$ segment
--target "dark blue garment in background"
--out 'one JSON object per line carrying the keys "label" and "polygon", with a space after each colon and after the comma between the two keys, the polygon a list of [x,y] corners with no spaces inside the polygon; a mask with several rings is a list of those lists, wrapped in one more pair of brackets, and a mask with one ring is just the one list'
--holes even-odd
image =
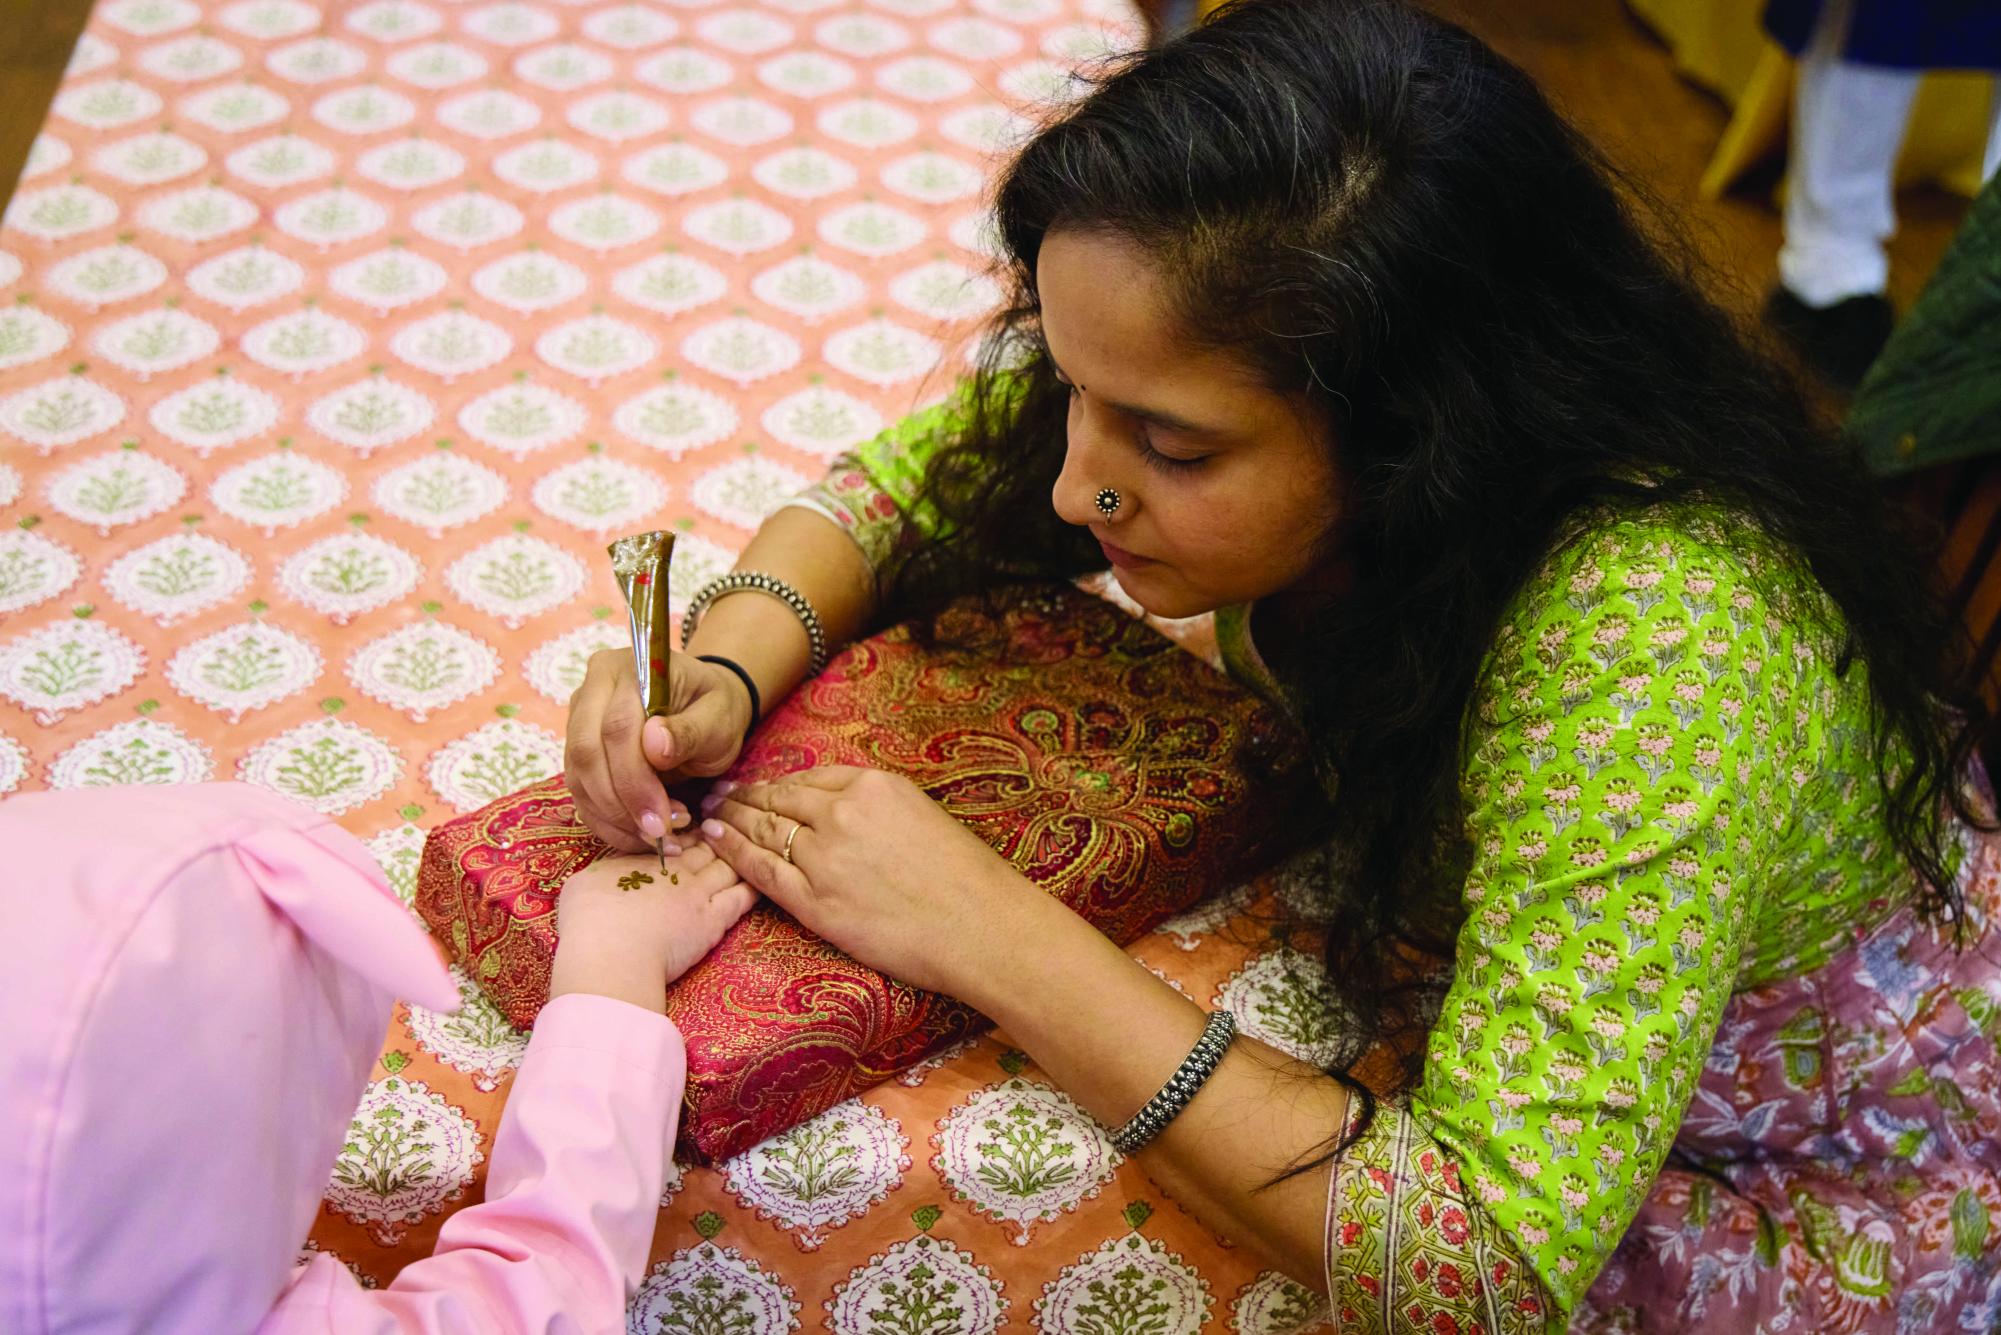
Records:
{"label": "dark blue garment in background", "polygon": [[[1853,0],[1848,34],[1841,53],[1843,58],[1857,63],[1916,70],[1970,70],[2001,71],[2001,0]],[[1767,31],[1796,57],[1804,49],[1824,5],[1823,0],[1767,0],[1763,19]]]}

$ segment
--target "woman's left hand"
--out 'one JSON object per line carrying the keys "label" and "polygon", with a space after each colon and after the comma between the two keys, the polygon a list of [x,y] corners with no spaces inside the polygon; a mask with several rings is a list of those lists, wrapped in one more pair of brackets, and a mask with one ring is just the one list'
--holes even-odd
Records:
{"label": "woman's left hand", "polygon": [[1006,952],[997,948],[1025,891],[1042,898],[1012,867],[908,780],[879,770],[830,767],[799,773],[779,782],[718,786],[701,829],[704,837],[744,880],[783,907],[809,929],[864,963],[908,984],[968,1000],[980,971]]}

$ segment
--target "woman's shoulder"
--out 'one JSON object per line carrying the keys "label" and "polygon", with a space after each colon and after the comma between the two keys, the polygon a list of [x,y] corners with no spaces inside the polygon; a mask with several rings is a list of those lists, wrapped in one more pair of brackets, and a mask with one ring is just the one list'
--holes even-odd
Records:
{"label": "woman's shoulder", "polygon": [[1746,616],[1825,628],[1832,615],[1830,605],[1803,563],[1748,515],[1714,503],[1685,501],[1619,510],[1599,509],[1576,516],[1517,596],[1505,624],[1519,630],[1561,619],[1573,622],[1598,614],[1643,619],[1684,617],[1699,621],[1718,611],[1735,610],[1732,621],[1741,625]]}

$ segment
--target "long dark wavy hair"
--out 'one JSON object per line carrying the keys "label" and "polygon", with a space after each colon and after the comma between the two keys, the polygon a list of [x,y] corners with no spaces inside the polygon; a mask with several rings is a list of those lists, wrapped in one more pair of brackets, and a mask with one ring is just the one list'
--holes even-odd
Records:
{"label": "long dark wavy hair", "polygon": [[[1013,295],[970,390],[968,424],[928,469],[923,500],[942,518],[943,537],[905,550],[889,570],[890,606],[908,614],[1002,578],[1069,576],[1104,565],[1095,541],[1053,514],[1049,494],[1064,457],[1067,398],[1040,339],[1034,264],[1054,228],[1087,229],[1141,245],[1165,272],[1186,334],[1255,366],[1268,386],[1323,410],[1343,487],[1338,538],[1353,584],[1312,618],[1307,640],[1279,666],[1329,795],[1315,834],[1343,851],[1346,875],[1331,895],[1327,961],[1352,1048],[1332,1071],[1360,1092],[1349,1068],[1378,1038],[1408,1039],[1415,1009],[1393,963],[1405,950],[1449,956],[1463,875],[1462,732],[1479,665],[1510,602],[1587,507],[1633,508],[1695,498],[1728,506],[1811,573],[1841,616],[1841,670],[1866,669],[1873,709],[1872,741],[1891,834],[1922,881],[1926,908],[1955,919],[1962,907],[1947,868],[1948,808],[1971,820],[1959,778],[1974,743],[1948,637],[1910,537],[1842,440],[1817,420],[1798,388],[1701,293],[1689,249],[1663,239],[1641,199],[1553,109],[1522,71],[1452,24],[1390,0],[1239,0],[1195,31],[1105,70],[1091,93],[1041,130],[1000,178],[996,210]],[[1404,1042],[1403,1082],[1416,1077],[1423,1045]]]}

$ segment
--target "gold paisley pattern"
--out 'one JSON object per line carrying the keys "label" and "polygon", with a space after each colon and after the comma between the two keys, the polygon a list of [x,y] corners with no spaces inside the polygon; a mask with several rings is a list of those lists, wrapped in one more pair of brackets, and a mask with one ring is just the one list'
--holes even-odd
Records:
{"label": "gold paisley pattern", "polygon": [[[1035,882],[1112,937],[1126,942],[1276,851],[1286,785],[1252,778],[1252,773],[1287,774],[1297,751],[1277,715],[1240,687],[1104,601],[1060,585],[957,608],[941,627],[944,647],[926,648],[904,627],[852,646],[768,719],[731,775],[741,781],[773,778],[824,764],[868,765],[907,775]],[[776,908],[761,904],[671,990],[668,1007],[689,1048],[687,1141],[706,1156],[726,1157],[897,1074],[975,1032],[984,1022],[964,1006],[881,977],[812,936]],[[527,1025],[546,996],[560,882],[603,850],[580,825],[559,777],[433,831],[418,875],[417,909],[512,1021]]]}

